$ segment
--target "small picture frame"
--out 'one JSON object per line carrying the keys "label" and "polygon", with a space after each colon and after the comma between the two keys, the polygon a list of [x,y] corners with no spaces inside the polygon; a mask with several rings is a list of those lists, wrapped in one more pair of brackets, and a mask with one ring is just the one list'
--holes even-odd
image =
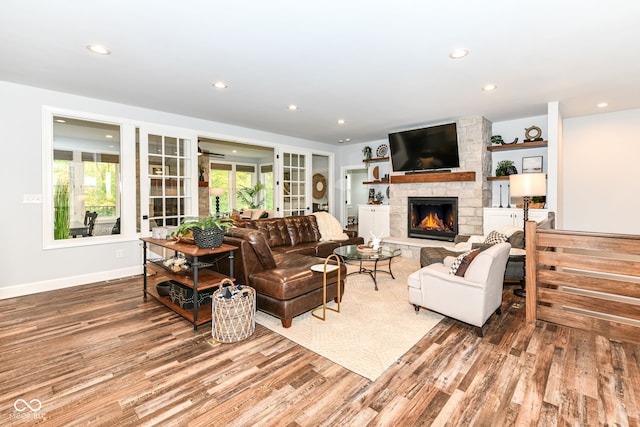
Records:
{"label": "small picture frame", "polygon": [[533,156],[529,157],[522,157],[522,173],[541,173],[543,164],[543,156]]}

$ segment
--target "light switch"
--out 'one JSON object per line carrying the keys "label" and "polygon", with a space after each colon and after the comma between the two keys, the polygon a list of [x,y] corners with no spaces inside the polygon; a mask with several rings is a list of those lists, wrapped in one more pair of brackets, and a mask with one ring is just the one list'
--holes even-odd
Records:
{"label": "light switch", "polygon": [[38,204],[42,203],[42,195],[40,194],[23,194],[23,204]]}

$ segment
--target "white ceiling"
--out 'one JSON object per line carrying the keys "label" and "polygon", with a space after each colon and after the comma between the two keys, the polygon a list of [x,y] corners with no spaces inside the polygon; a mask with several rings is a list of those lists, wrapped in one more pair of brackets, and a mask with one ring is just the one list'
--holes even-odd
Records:
{"label": "white ceiling", "polygon": [[[350,137],[352,143],[382,139],[390,132],[471,115],[483,115],[493,122],[545,114],[548,101],[559,101],[564,117],[640,108],[640,56],[637,51],[640,40],[640,2],[629,0],[575,0],[524,2],[509,0],[462,1],[420,1],[298,0],[247,1],[71,0],[7,0],[0,2],[0,80],[4,80],[329,143]],[[103,43],[113,54],[101,57],[86,50],[86,44]],[[461,60],[449,59],[450,50],[460,47],[469,48],[469,56]],[[224,90],[214,89],[211,84],[221,79],[230,86]],[[489,82],[499,87],[491,93],[480,89]],[[608,110],[597,109],[597,102],[609,102]],[[288,111],[288,104],[298,104],[299,111]]]}

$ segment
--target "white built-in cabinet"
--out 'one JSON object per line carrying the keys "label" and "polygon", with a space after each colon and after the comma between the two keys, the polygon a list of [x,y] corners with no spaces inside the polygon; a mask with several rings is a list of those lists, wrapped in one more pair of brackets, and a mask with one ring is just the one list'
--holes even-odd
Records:
{"label": "white built-in cabinet", "polygon": [[389,237],[390,233],[390,209],[389,205],[358,205],[358,235],[364,238],[366,243],[371,237],[371,233],[375,234],[375,236]]}
{"label": "white built-in cabinet", "polygon": [[[484,208],[483,213],[483,233],[485,236],[492,231],[497,230],[505,226],[510,225],[516,226],[522,228],[524,225],[524,213],[522,208]],[[548,209],[529,209],[528,214],[528,219],[538,222],[547,218],[548,214]]]}

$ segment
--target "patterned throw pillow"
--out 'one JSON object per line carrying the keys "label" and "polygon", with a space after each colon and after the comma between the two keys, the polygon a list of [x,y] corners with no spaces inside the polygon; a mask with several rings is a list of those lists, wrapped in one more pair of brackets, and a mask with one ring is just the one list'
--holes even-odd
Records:
{"label": "patterned throw pillow", "polygon": [[454,275],[456,274],[465,257],[466,256],[471,252],[473,251],[469,250],[456,257],[452,264],[450,268],[449,274]]}
{"label": "patterned throw pillow", "polygon": [[462,260],[455,274],[456,275],[462,277],[464,277],[465,274],[470,265],[475,258],[482,250],[483,249],[476,249],[467,254]]}
{"label": "patterned throw pillow", "polygon": [[484,243],[487,244],[492,245],[500,243],[506,242],[508,238],[509,237],[504,234],[502,234],[497,231],[491,231],[487,236]]}

